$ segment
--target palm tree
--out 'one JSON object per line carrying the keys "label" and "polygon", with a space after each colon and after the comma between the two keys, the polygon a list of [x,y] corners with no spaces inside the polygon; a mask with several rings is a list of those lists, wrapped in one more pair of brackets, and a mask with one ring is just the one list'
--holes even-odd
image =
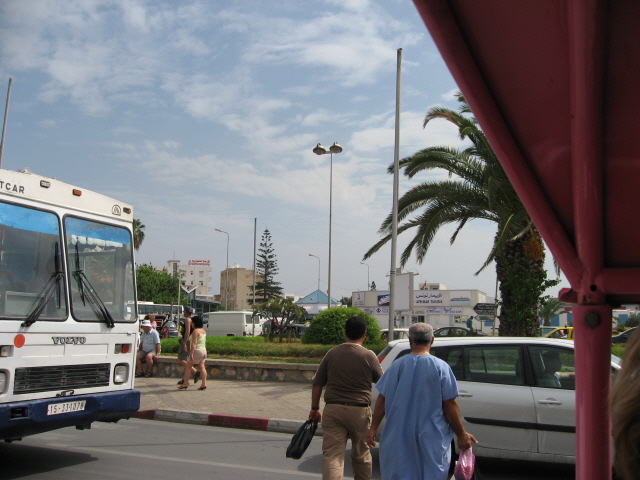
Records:
{"label": "palm tree", "polygon": [[[453,244],[463,228],[469,221],[477,219],[494,222],[497,228],[492,248],[477,275],[494,261],[501,292],[500,335],[536,335],[538,327],[537,307],[540,296],[549,285],[544,268],[545,249],[541,237],[511,184],[463,96],[459,92],[456,97],[460,103],[458,111],[440,107],[431,108],[425,118],[423,126],[435,119],[445,119],[458,127],[460,139],[470,143],[469,147],[460,149],[444,146],[428,147],[400,161],[400,167],[408,179],[432,169],[443,169],[449,172],[448,179],[443,181],[428,181],[417,185],[404,194],[398,203],[398,235],[411,229],[416,234],[401,254],[401,265],[405,265],[413,253],[421,264],[438,230],[448,224],[458,224],[449,242]],[[379,232],[385,236],[366,253],[363,260],[367,259],[391,239],[392,219],[391,213],[381,225]],[[389,172],[394,173],[391,165]]]}
{"label": "palm tree", "polygon": [[560,313],[564,311],[564,303],[555,298],[545,298],[541,299],[539,307],[539,316],[542,317],[544,326],[551,326],[551,319]]}
{"label": "palm tree", "polygon": [[132,227],[133,229],[133,235],[134,247],[137,252],[142,243],[145,237],[144,229],[146,228],[145,225],[141,223],[139,219],[134,218]]}

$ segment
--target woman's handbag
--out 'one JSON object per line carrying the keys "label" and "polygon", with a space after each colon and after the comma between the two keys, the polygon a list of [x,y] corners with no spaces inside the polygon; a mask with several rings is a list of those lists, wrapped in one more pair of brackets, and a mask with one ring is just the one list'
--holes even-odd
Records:
{"label": "woman's handbag", "polygon": [[316,421],[307,420],[298,430],[294,435],[286,451],[286,458],[300,459],[309,445],[314,435],[318,425]]}

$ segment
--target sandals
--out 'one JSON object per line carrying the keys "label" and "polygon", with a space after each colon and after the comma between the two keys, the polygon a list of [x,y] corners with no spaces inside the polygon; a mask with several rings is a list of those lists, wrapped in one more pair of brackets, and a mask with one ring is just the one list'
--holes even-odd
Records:
{"label": "sandals", "polygon": [[199,390],[206,390],[207,387],[206,386],[202,386],[197,389]]}
{"label": "sandals", "polygon": [[179,391],[180,390],[184,390],[188,389],[188,385],[189,387],[188,383],[187,385],[181,385],[177,387]]}

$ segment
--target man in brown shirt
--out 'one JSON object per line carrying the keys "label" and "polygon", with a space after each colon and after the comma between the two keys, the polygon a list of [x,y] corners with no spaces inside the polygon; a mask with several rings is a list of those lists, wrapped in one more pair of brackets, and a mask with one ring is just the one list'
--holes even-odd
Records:
{"label": "man in brown shirt", "polygon": [[[362,346],[367,334],[367,324],[365,319],[359,316],[353,316],[347,320],[345,327],[346,342],[331,349],[322,360],[313,380],[310,419],[322,423],[323,431],[323,480],[342,480],[344,475],[344,461],[347,439],[351,439],[352,447],[351,461],[355,480],[369,480],[372,472],[372,458],[366,439],[371,420],[372,383],[377,382],[382,373],[376,354]],[[324,398],[325,402],[324,415],[319,412],[319,404],[323,388],[325,388]]]}

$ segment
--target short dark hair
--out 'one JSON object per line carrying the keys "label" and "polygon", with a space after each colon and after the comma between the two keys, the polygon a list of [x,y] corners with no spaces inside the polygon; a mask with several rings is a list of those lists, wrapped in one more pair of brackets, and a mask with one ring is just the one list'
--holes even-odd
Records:
{"label": "short dark hair", "polygon": [[200,316],[196,315],[190,318],[195,328],[203,328],[203,318]]}
{"label": "short dark hair", "polygon": [[367,330],[367,322],[363,317],[359,316],[352,316],[346,321],[345,328],[345,333],[348,339],[353,340],[357,340],[363,337]]}

